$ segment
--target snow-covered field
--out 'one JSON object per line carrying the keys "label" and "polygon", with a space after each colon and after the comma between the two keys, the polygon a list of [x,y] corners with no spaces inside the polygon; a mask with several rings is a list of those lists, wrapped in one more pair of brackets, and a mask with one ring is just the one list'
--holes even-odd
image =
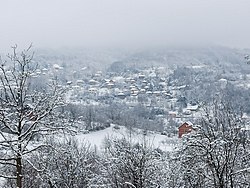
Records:
{"label": "snow-covered field", "polygon": [[145,141],[152,146],[156,148],[159,148],[166,151],[171,151],[175,148],[179,141],[177,137],[171,138],[167,137],[167,136],[152,132],[147,132],[146,136],[144,136],[143,131],[139,129],[128,130],[127,128],[123,126],[119,126],[119,129],[115,129],[116,126],[112,124],[111,127],[99,131],[87,133],[87,134],[80,133],[74,136],[79,142],[79,143],[83,142],[87,142],[98,149],[101,149],[103,145],[105,138],[121,138],[125,137],[126,138],[131,139],[136,142],[141,142]]}

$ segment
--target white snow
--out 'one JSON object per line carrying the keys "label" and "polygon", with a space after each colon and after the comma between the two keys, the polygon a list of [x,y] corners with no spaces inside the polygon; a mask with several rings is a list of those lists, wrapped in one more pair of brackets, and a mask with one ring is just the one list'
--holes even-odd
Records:
{"label": "white snow", "polygon": [[122,126],[118,126],[121,128],[119,129],[115,129],[113,124],[112,123],[111,127],[98,131],[85,134],[81,133],[82,134],[78,134],[74,137],[79,141],[79,143],[86,141],[90,143],[90,144],[98,149],[102,149],[104,139],[108,137],[110,138],[114,137],[115,138],[121,138],[125,137],[128,138],[131,134],[131,138],[135,141],[141,142],[141,141],[145,140],[151,145],[156,148],[159,148],[165,151],[171,151],[175,148],[177,143],[178,143],[178,138],[170,138],[164,135],[162,135],[158,133],[151,132],[147,132],[147,135],[145,136],[144,137],[142,133],[143,131],[139,129],[134,129],[130,132],[126,127]]}

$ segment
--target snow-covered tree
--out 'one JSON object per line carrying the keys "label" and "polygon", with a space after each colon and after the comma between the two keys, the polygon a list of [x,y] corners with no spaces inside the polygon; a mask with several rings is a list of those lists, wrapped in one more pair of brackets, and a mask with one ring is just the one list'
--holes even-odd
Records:
{"label": "snow-covered tree", "polygon": [[6,169],[5,171],[1,170],[0,177],[6,178],[13,181],[16,180],[16,187],[21,188],[23,187],[23,178],[25,173],[23,169],[23,164],[26,156],[38,149],[44,146],[44,144],[31,144],[31,142],[39,136],[50,133],[56,130],[60,129],[61,125],[56,125],[57,115],[57,108],[63,104],[63,89],[61,88],[52,80],[50,84],[44,85],[47,88],[37,90],[33,88],[31,89],[33,78],[38,76],[36,71],[38,65],[33,60],[33,53],[30,53],[30,48],[19,53],[18,54],[16,45],[13,49],[13,54],[9,55],[7,60],[1,60],[0,63],[0,151],[0,164],[2,169]]}
{"label": "snow-covered tree", "polygon": [[222,102],[215,102],[206,112],[200,122],[200,126],[194,127],[194,131],[183,138],[183,143],[172,162],[176,163],[177,160],[179,166],[180,186],[189,187],[218,187],[222,188],[233,187],[250,187],[250,144],[249,137],[245,134],[244,125],[242,121],[233,111],[229,106],[229,105]]}
{"label": "snow-covered tree", "polygon": [[102,172],[93,179],[92,187],[129,188],[159,187],[163,187],[166,182],[166,162],[162,151],[157,149],[153,149],[149,143],[149,142],[145,140],[141,142],[135,142],[127,138],[117,139],[113,138],[113,139],[108,138],[105,142],[105,150],[104,157],[100,163],[100,171]]}
{"label": "snow-covered tree", "polygon": [[[79,143],[75,139],[71,138],[65,138],[60,141],[56,141],[55,139],[48,140],[48,144],[52,146],[45,149],[40,149],[33,153],[29,158],[30,163],[25,163],[24,167],[28,172],[23,176],[28,180],[24,182],[24,187],[59,188],[67,187],[70,188],[79,188],[77,187],[85,188],[90,187],[91,183],[90,183],[94,176],[98,171],[98,157],[93,148],[87,142]],[[29,165],[34,163],[34,166]]]}

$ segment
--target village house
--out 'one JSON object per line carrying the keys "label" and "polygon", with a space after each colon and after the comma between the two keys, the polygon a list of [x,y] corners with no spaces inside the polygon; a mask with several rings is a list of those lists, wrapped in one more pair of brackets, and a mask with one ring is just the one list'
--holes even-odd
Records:
{"label": "village house", "polygon": [[178,129],[179,131],[178,132],[179,136],[177,137],[181,138],[183,134],[185,134],[190,133],[193,129],[193,124],[189,122],[184,122],[183,125],[182,123]]}

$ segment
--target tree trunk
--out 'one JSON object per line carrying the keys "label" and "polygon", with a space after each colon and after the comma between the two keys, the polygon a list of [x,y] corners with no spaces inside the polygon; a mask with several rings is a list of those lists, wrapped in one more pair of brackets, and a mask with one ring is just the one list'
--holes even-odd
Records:
{"label": "tree trunk", "polygon": [[20,153],[17,154],[16,165],[16,180],[17,188],[22,188],[22,157]]}

